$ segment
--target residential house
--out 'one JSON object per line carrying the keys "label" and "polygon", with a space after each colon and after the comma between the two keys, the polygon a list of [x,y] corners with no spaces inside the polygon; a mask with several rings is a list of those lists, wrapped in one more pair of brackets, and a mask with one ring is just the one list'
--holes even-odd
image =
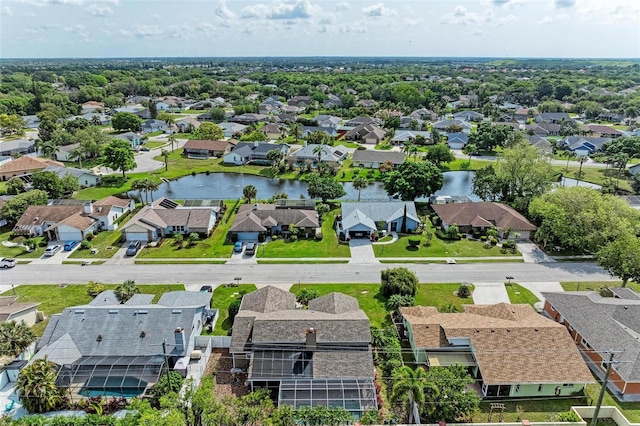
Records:
{"label": "residential house", "polygon": [[581,126],[581,131],[591,136],[599,137],[616,138],[624,135],[624,133],[619,130],[613,128],[608,126],[592,124]]}
{"label": "residential house", "polygon": [[200,347],[195,342],[212,313],[209,307],[212,293],[178,291],[164,293],[156,304],[152,303],[154,294],[136,294],[124,304],[120,303],[113,291],[104,291],[87,304],[65,308],[61,314],[53,314],[42,337],[37,344],[37,352],[33,359],[45,359],[56,364],[58,371],[56,386],[69,389],[70,393],[89,397],[94,395],[135,397],[143,394],[155,384],[163,372],[169,370],[176,371],[186,378],[191,363],[193,368],[204,369],[212,347]]}
{"label": "residential house", "polygon": [[74,120],[80,118],[88,120],[92,125],[106,125],[111,123],[111,117],[107,114],[103,113],[91,112],[87,112],[77,116],[72,117],[67,120],[68,121]]}
{"label": "residential house", "polygon": [[389,163],[395,168],[404,162],[405,158],[405,154],[401,152],[365,150],[357,150],[353,152],[352,161],[354,167],[368,168],[375,169],[379,169],[382,164]]}
{"label": "residential house", "polygon": [[615,350],[615,361],[610,374],[610,388],[618,399],[637,401],[640,396],[640,342],[637,338],[640,334],[640,302],[638,294],[634,292],[617,293],[618,297],[602,297],[597,292],[586,291],[556,293],[542,293],[545,299],[544,313],[565,327],[578,348],[588,360],[589,367],[602,376],[608,365],[609,351]]}
{"label": "residential house", "polygon": [[26,115],[22,116],[22,118],[25,122],[25,127],[29,128],[30,129],[36,129],[38,128],[40,123],[40,119],[35,115]]}
{"label": "residential house", "polygon": [[206,112],[196,116],[196,120],[200,122],[212,122],[213,120],[213,118],[211,112]]}
{"label": "residential house", "polygon": [[240,165],[245,164],[253,164],[270,165],[272,162],[266,157],[270,151],[276,150],[280,151],[283,155],[287,154],[290,148],[288,144],[273,144],[261,142],[240,142],[231,151],[223,156],[223,163]]}
{"label": "residential house", "polygon": [[277,124],[267,124],[263,126],[260,130],[261,131],[271,140],[277,140],[281,138],[284,134],[282,127]]}
{"label": "residential house", "polygon": [[191,133],[195,130],[199,128],[202,123],[196,119],[192,117],[186,117],[177,121],[176,121],[175,125],[180,133]]}
{"label": "residential house", "polygon": [[547,154],[552,154],[553,150],[552,144],[545,138],[535,135],[530,135],[526,134],[528,135],[524,135],[524,139],[528,141],[531,145],[535,147],[541,152]]}
{"label": "residential house", "polygon": [[5,163],[0,166],[0,180],[5,181],[10,180],[12,177],[21,176],[32,173],[36,171],[42,171],[47,167],[52,165],[54,166],[63,167],[64,165],[59,162],[43,158],[27,156],[22,156]]}
{"label": "residential house", "polygon": [[345,127],[354,127],[354,128],[362,125],[371,124],[375,124],[375,120],[373,118],[364,116],[359,116],[350,120],[345,123],[344,124]]}
{"label": "residential house", "polygon": [[463,111],[461,111],[454,114],[453,113],[453,118],[456,119],[465,121],[470,122],[479,122],[483,120],[484,119],[484,115],[475,111],[467,110]]}
{"label": "residential house", "polygon": [[615,123],[619,123],[623,122],[625,118],[625,114],[616,113],[609,111],[605,111],[598,116],[598,119],[601,120],[609,121]]}
{"label": "residential house", "polygon": [[445,132],[453,126],[457,127],[461,127],[461,132],[469,134],[471,132],[472,126],[467,121],[456,119],[447,119],[436,122],[433,125],[434,128],[442,132]]}
{"label": "residential house", "polygon": [[379,103],[374,100],[358,100],[356,103],[356,105],[364,108],[371,109],[375,108],[378,104]]}
{"label": "residential house", "polygon": [[469,133],[456,132],[447,134],[447,145],[452,149],[461,149],[465,147],[468,142]]}
{"label": "residential house", "polygon": [[0,156],[10,156],[13,154],[27,155],[25,154],[35,153],[35,146],[34,141],[23,139],[15,140],[0,142]]}
{"label": "residential house", "polygon": [[136,208],[133,200],[109,196],[95,202],[75,200],[54,200],[50,204],[29,206],[14,227],[13,232],[17,234],[37,236],[42,235],[46,232],[50,240],[57,240],[62,241],[75,240],[80,241],[90,232],[101,230],[117,230],[117,218]]}
{"label": "residential house", "polygon": [[312,119],[316,121],[319,127],[328,127],[336,129],[340,124],[342,122],[342,118],[336,116],[326,115],[318,115]]}
{"label": "residential house", "polygon": [[156,107],[157,111],[162,111],[179,112],[182,108],[182,104],[183,100],[177,97],[164,97],[153,101],[156,102]]}
{"label": "residential house", "polygon": [[151,133],[159,131],[164,131],[167,125],[165,121],[154,119],[150,119],[143,122],[141,128],[143,134]]}
{"label": "residential house", "polygon": [[[527,120],[531,115],[531,110],[527,108],[520,108],[515,110],[514,116],[514,120],[519,123],[521,124],[525,124]],[[540,120],[540,124],[546,121]]]}
{"label": "residential house", "polygon": [[127,132],[116,135],[113,135],[112,138],[124,140],[130,143],[131,147],[134,148],[141,145],[143,142],[141,135],[137,133],[131,132]]}
{"label": "residential house", "polygon": [[379,144],[385,138],[386,132],[375,124],[373,122],[366,124],[361,124],[349,131],[343,136],[345,140],[355,141],[359,141],[366,144]]}
{"label": "residential house", "polygon": [[377,410],[376,393],[374,385],[375,372],[370,344],[371,340],[370,323],[365,313],[360,309],[357,299],[340,293],[333,293],[311,300],[308,309],[297,309],[295,294],[269,286],[244,295],[233,325],[230,350],[234,367],[247,372],[247,381],[251,389],[268,388],[279,405],[287,404],[295,408],[314,406],[339,407],[344,408],[357,415],[369,410]]}
{"label": "residential house", "polygon": [[63,167],[50,165],[45,168],[44,171],[50,171],[56,173],[58,177],[63,178],[68,175],[70,175],[78,179],[78,182],[83,188],[96,186],[101,180],[101,176],[94,173],[93,171],[85,169],[80,169],[69,167]]}
{"label": "residential house", "polygon": [[420,119],[416,119],[410,116],[401,116],[399,117],[400,121],[400,124],[399,129],[402,129],[411,130],[416,128],[419,129],[423,128],[424,121]]}
{"label": "residential house", "polygon": [[207,238],[213,230],[217,222],[222,216],[224,212],[224,204],[220,201],[207,203],[208,207],[187,207],[167,198],[163,197],[140,209],[121,229],[123,237],[126,241],[140,241],[144,243],[154,242],[171,235],[178,234],[188,235],[192,233],[197,233]]}
{"label": "residential house", "polygon": [[428,144],[432,143],[432,136],[431,132],[427,131],[401,130],[397,130],[394,135],[390,140],[391,144],[396,145],[403,145],[407,143],[413,143],[417,140],[415,139],[421,137],[426,141],[423,143]]}
{"label": "residential house", "polygon": [[104,109],[104,104],[103,102],[93,101],[89,101],[85,102],[81,105],[82,109],[82,114],[93,113],[99,113],[103,111]]}
{"label": "residential house", "polygon": [[133,113],[142,119],[145,120],[151,119],[151,112],[148,108],[144,108],[136,111]]}
{"label": "residential house", "polygon": [[[544,124],[548,124],[553,125],[552,123],[540,123],[540,125],[536,124],[526,125],[525,128],[525,132],[530,135],[535,135],[541,137],[545,137],[549,136],[550,132],[545,128],[541,126]],[[559,128],[558,124],[553,126],[558,126]]]}
{"label": "residential house", "polygon": [[547,123],[560,124],[564,121],[575,121],[566,113],[563,112],[559,113],[542,113],[534,118],[535,123]]}
{"label": "residential house", "polygon": [[229,152],[236,145],[230,141],[220,140],[221,141],[205,140],[188,140],[183,147],[183,153],[187,158],[202,159],[206,159],[212,157],[220,157]]}
{"label": "residential house", "polygon": [[602,149],[603,145],[611,141],[611,138],[595,137],[569,136],[560,141],[560,144],[576,154],[579,158],[580,156],[585,157],[590,155]]}
{"label": "residential house", "polygon": [[297,107],[306,108],[312,104],[313,100],[308,96],[294,96],[287,101],[288,105]]}
{"label": "residential house", "polygon": [[629,174],[634,175],[640,173],[640,163],[639,163],[629,166],[628,170],[627,170]]}
{"label": "residential house", "polygon": [[341,163],[348,155],[348,149],[342,145],[336,146],[312,144],[305,144],[303,147],[297,151],[289,155],[289,158],[295,161],[296,164],[303,165],[308,161],[312,163],[316,163],[320,162],[335,165]]}
{"label": "residential house", "polygon": [[[412,232],[416,230],[420,222],[414,203],[410,202],[389,201],[387,202],[343,202],[341,208],[341,217],[337,224],[338,237],[342,240],[354,238],[370,238],[377,230],[384,230],[388,232]],[[403,230],[403,222],[406,228]]]}
{"label": "residential house", "polygon": [[410,117],[417,120],[426,120],[433,121],[437,120],[437,114],[434,112],[425,108],[421,108],[421,109],[414,110],[414,111],[410,113]]}
{"label": "residential house", "polygon": [[311,208],[292,208],[286,205],[268,204],[245,204],[240,206],[235,219],[228,232],[236,239],[243,241],[258,241],[262,240],[267,236],[283,234],[287,235],[292,224],[297,228],[302,235],[308,236],[315,235],[316,228],[320,227],[320,218],[314,204]]}
{"label": "residential house", "polygon": [[245,130],[248,126],[242,124],[230,122],[222,122],[217,125],[222,128],[225,138],[239,137]]}
{"label": "residential house", "polygon": [[323,106],[326,110],[327,109],[341,108],[343,105],[341,98],[333,94],[330,93],[327,95],[328,99],[324,100],[323,102]]}
{"label": "residential house", "polygon": [[586,385],[595,381],[581,356],[563,327],[539,314],[528,304],[509,304],[505,302],[492,305],[465,305],[463,313],[439,313],[436,307],[417,306],[400,308],[406,336],[409,341],[416,362],[430,367],[460,365],[466,366],[479,385],[483,397],[496,398],[570,397],[583,391]]}
{"label": "residential house", "polygon": [[304,139],[311,134],[316,132],[320,132],[332,138],[336,138],[338,135],[336,128],[332,127],[307,126],[303,126],[301,130],[301,135]]}
{"label": "residential house", "polygon": [[446,230],[451,225],[456,224],[459,228],[460,232],[466,233],[476,231],[484,232],[488,229],[496,226],[499,230],[499,234],[502,238],[506,230],[510,230],[510,237],[515,238],[517,233],[521,239],[526,239],[530,238],[537,228],[532,224],[523,216],[512,208],[504,204],[493,202],[474,202],[472,203],[456,203],[440,205],[432,205],[431,207],[434,211],[441,219],[443,228]]}
{"label": "residential house", "polygon": [[22,303],[18,302],[19,296],[0,296],[0,324],[7,322],[14,321],[18,323],[22,321],[28,326],[31,327],[38,322],[37,307],[41,304],[36,302],[26,302]]}
{"label": "residential house", "polygon": [[244,114],[238,115],[232,118],[232,121],[243,124],[247,125],[249,124],[263,122],[268,120],[268,116],[264,114],[246,113]]}

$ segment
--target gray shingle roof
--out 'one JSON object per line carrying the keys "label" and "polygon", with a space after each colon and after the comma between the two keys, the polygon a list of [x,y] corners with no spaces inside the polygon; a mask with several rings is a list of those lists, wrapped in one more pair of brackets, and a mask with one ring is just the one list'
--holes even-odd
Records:
{"label": "gray shingle roof", "polygon": [[623,352],[616,354],[616,360],[623,362],[616,365],[616,371],[625,381],[640,382],[640,300],[636,300],[613,298],[603,298],[594,292],[565,292],[563,293],[541,293],[551,305],[588,343],[593,349],[602,353],[608,350],[615,349]]}
{"label": "gray shingle roof", "polygon": [[344,313],[359,310],[359,304],[356,298],[337,292],[333,292],[324,296],[313,299],[309,301],[309,309],[311,310],[336,314]]}
{"label": "gray shingle roof", "polygon": [[232,232],[262,232],[266,231],[266,227],[273,227],[274,223],[286,226],[293,224],[298,227],[303,228],[311,228],[320,226],[319,216],[317,210],[297,209],[277,209],[275,205],[265,204],[246,204],[241,206],[232,225],[229,230]]}
{"label": "gray shingle roof", "polygon": [[296,298],[294,294],[276,287],[268,286],[247,294],[243,296],[241,310],[251,311],[261,313],[266,313],[285,310],[295,309]]}
{"label": "gray shingle roof", "polygon": [[[374,222],[381,221],[387,222],[404,215],[404,210],[405,204],[407,209],[407,217],[419,222],[418,215],[413,202],[388,201],[390,202],[346,202],[342,203],[342,214],[343,220],[348,217],[356,210],[360,211]],[[350,226],[343,225],[344,228],[349,228]]]}
{"label": "gray shingle roof", "polygon": [[395,165],[402,164],[405,159],[405,154],[401,152],[382,151],[362,150],[356,150],[353,154],[353,162],[377,162],[381,163],[386,162],[390,162]]}

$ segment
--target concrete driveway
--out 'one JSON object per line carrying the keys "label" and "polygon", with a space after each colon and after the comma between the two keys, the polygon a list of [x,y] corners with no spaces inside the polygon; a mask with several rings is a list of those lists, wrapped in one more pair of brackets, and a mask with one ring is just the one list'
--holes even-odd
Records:
{"label": "concrete driveway", "polygon": [[350,264],[377,264],[381,263],[376,259],[373,249],[372,243],[367,237],[362,239],[351,239],[349,243],[351,255]]}
{"label": "concrete driveway", "polygon": [[523,259],[525,263],[550,263],[557,261],[545,253],[535,244],[529,240],[525,240],[517,243],[517,249],[521,252]]}
{"label": "concrete driveway", "polygon": [[473,294],[473,298],[474,304],[494,304],[503,302],[510,303],[510,300],[503,282],[485,282],[483,283],[472,283],[475,287]]}

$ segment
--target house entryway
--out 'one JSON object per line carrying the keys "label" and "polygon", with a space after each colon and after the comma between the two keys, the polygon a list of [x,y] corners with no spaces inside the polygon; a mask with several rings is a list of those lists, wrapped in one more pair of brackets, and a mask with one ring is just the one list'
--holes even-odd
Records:
{"label": "house entryway", "polygon": [[350,264],[378,264],[379,262],[376,258],[373,249],[372,243],[370,239],[366,238],[367,239],[351,239],[349,243],[351,255]]}

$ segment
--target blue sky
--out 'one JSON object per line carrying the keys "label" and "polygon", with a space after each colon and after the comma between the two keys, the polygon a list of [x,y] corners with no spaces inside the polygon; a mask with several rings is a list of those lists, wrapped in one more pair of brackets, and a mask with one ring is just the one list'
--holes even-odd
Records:
{"label": "blue sky", "polygon": [[640,0],[430,0],[340,1],[318,0],[171,0],[1,0],[0,5],[0,57],[121,57],[144,56],[444,56],[523,57],[640,57]]}

